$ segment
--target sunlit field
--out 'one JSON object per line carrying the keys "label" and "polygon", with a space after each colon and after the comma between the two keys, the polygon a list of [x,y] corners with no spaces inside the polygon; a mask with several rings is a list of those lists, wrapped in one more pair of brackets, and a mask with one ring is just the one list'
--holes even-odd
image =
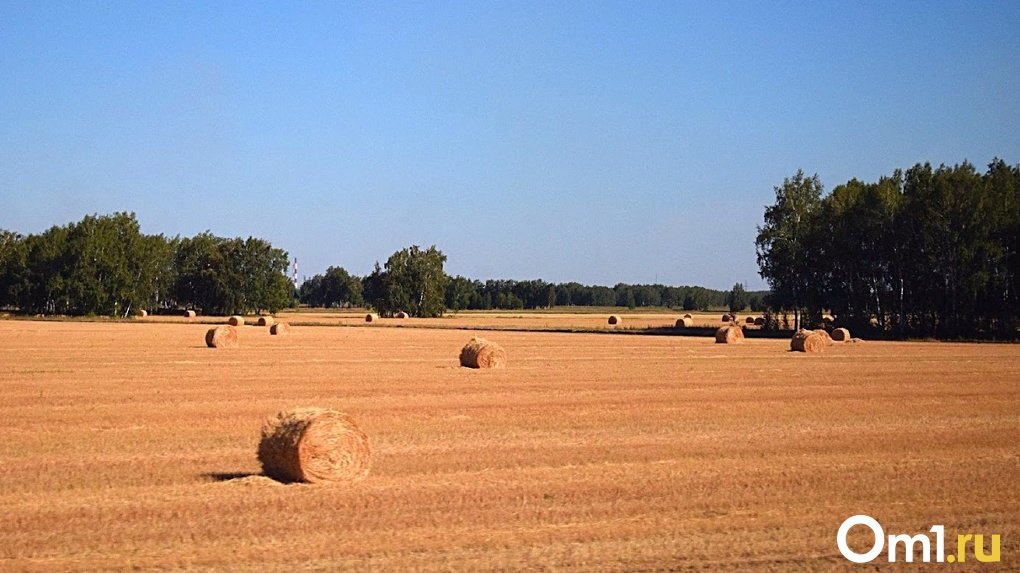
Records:
{"label": "sunlit field", "polygon": [[[789,352],[788,340],[749,339],[738,345],[715,344],[711,337],[619,336],[596,333],[485,331],[480,334],[505,346],[510,364],[504,371],[459,368],[457,354],[476,328],[508,325],[607,328],[606,314],[468,313],[431,321],[403,320],[403,324],[455,325],[451,328],[393,328],[393,318],[368,326],[355,313],[296,315],[292,335],[274,338],[265,327],[242,326],[237,349],[206,349],[204,323],[159,317],[131,322],[0,322],[0,571],[627,571],[1020,571],[1020,349],[1017,345],[886,342],[835,345],[815,356]],[[354,485],[283,485],[262,477],[255,455],[261,421],[278,410],[299,406],[330,407],[350,413],[370,438],[374,464],[367,479]],[[844,518],[870,514],[890,533],[927,533],[933,524],[943,524],[953,552],[957,533],[1001,534],[1000,564],[888,564],[884,553],[870,565],[854,565],[839,555],[834,537]],[[679,314],[624,314],[624,326],[669,326]],[[851,541],[864,552],[871,533],[854,530]],[[721,326],[720,316],[705,314],[700,323]]]}

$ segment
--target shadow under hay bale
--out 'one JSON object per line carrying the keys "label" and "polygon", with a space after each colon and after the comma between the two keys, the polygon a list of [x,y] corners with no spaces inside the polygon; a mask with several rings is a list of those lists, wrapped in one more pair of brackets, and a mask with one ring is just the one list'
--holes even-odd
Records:
{"label": "shadow under hay bale", "polygon": [[743,342],[744,339],[743,330],[739,325],[732,324],[730,325],[721,327],[716,332],[715,339],[716,343],[734,344]]}
{"label": "shadow under hay bale", "polygon": [[349,416],[334,410],[315,408],[301,408],[280,412],[263,423],[257,455],[265,475],[284,482],[330,483],[356,482],[364,479],[369,472],[371,464],[371,453],[367,437]]}
{"label": "shadow under hay bale", "polygon": [[291,328],[289,324],[284,322],[279,322],[273,324],[270,328],[270,335],[289,335],[291,331]]}
{"label": "shadow under hay bale", "polygon": [[276,322],[274,318],[270,316],[261,316],[257,322],[257,326],[273,326]]}
{"label": "shadow under hay bale", "polygon": [[462,349],[459,357],[461,366],[472,368],[505,368],[507,360],[505,351],[500,345],[479,337],[473,337]]}
{"label": "shadow under hay bale", "polygon": [[227,325],[223,325],[212,328],[208,330],[205,339],[207,346],[211,348],[228,348],[238,346],[238,340],[237,331],[235,327]]}
{"label": "shadow under hay bale", "polygon": [[791,340],[791,351],[814,353],[822,352],[829,343],[823,336],[816,331],[802,329],[796,332]]}

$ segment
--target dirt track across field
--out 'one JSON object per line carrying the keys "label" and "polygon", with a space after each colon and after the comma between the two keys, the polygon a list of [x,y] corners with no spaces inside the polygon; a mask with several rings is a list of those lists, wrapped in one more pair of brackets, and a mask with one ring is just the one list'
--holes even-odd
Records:
{"label": "dirt track across field", "polygon": [[[835,345],[819,355],[790,354],[786,340],[748,340],[738,345],[719,345],[710,338],[511,332],[482,333],[508,350],[509,368],[482,372],[458,367],[458,353],[471,331],[301,326],[285,337],[270,337],[267,327],[243,326],[238,349],[206,349],[204,325],[158,321],[131,323],[0,321],[0,571],[120,571],[164,569],[203,571],[861,571],[838,554],[835,535],[844,518],[863,513],[878,519],[888,533],[923,533],[941,523],[952,547],[957,534],[1001,534],[1001,564],[929,564],[924,570],[1020,572],[1020,345],[877,342]],[[351,413],[371,439],[374,464],[368,479],[353,486],[281,485],[260,476],[255,453],[261,421],[281,408],[325,406]],[[870,566],[885,570],[918,571],[918,564],[891,567],[884,554]],[[853,546],[865,550],[871,533],[854,529]]]}

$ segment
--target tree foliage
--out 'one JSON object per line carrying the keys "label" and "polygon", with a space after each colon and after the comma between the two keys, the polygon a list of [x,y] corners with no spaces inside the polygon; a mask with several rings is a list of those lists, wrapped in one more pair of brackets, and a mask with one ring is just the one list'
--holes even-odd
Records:
{"label": "tree foliage", "polygon": [[365,279],[364,290],[366,301],[384,315],[392,315],[403,310],[414,317],[440,317],[446,310],[445,295],[449,278],[444,271],[445,255],[434,246],[424,250],[416,245],[396,252],[390,256],[382,270],[376,265],[374,272]]}

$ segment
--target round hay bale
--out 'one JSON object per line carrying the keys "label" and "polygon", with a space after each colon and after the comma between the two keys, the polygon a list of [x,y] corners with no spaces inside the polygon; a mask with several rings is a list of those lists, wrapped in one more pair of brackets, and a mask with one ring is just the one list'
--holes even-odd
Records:
{"label": "round hay bale", "polygon": [[270,329],[270,335],[286,335],[290,334],[291,328],[288,323],[283,322],[273,323]]}
{"label": "round hay bale", "polygon": [[257,325],[260,326],[273,326],[275,323],[275,319],[270,316],[263,316],[258,318]]}
{"label": "round hay bale", "polygon": [[833,330],[831,336],[832,340],[839,342],[844,342],[849,341],[851,337],[848,329],[844,328],[837,328]]}
{"label": "round hay bale", "polygon": [[691,318],[683,317],[676,320],[675,327],[678,329],[689,328],[693,326],[693,321]]}
{"label": "round hay bale", "polygon": [[612,325],[616,325],[621,323],[622,322],[622,318],[620,316],[616,315],[610,315],[608,319],[608,324]]}
{"label": "round hay bale", "polygon": [[359,481],[368,475],[371,464],[371,454],[367,437],[348,415],[332,410],[316,408],[301,408],[281,412],[265,421],[261,429],[261,436],[257,456],[262,466],[264,474],[280,481],[318,483]]}
{"label": "round hay bale", "polygon": [[235,327],[239,326],[243,326],[245,323],[245,319],[238,315],[233,315],[228,320],[228,324]]}
{"label": "round hay bale", "polygon": [[754,325],[759,326],[764,326],[766,320],[762,317],[758,317],[754,319]]}
{"label": "round hay bale", "polygon": [[739,325],[733,324],[719,328],[715,336],[716,343],[734,344],[743,342],[744,338],[743,331]]}
{"label": "round hay bale", "polygon": [[745,320],[746,325],[747,324],[752,325],[756,322],[755,321],[754,317],[747,317]]}
{"label": "round hay bale", "polygon": [[791,351],[796,351],[810,353],[822,352],[824,348],[828,344],[822,336],[816,331],[800,329],[796,332],[791,340]]}
{"label": "round hay bale", "polygon": [[693,319],[693,317],[692,315],[688,313],[683,316],[683,318],[692,319]]}
{"label": "round hay bale", "polygon": [[136,312],[136,316],[140,318],[144,318],[148,316],[148,314],[146,310],[142,309]]}
{"label": "round hay bale", "polygon": [[195,318],[197,313],[193,310],[187,310],[182,314],[187,318]]}
{"label": "round hay bale", "polygon": [[722,317],[722,322],[726,323],[729,322],[730,322],[731,318],[729,314],[724,314]]}
{"label": "round hay bale", "polygon": [[478,337],[473,337],[462,349],[460,355],[460,364],[465,367],[476,368],[505,368],[507,360],[505,350],[497,344]]}
{"label": "round hay bale", "polygon": [[813,331],[821,336],[826,345],[830,345],[834,344],[833,339],[827,331],[823,329],[817,329]]}
{"label": "round hay bale", "polygon": [[369,323],[374,322],[379,320],[379,315],[375,313],[370,313],[365,316],[365,322]]}
{"label": "round hay bale", "polygon": [[403,311],[399,311],[401,312],[396,313],[395,318],[400,319],[405,319],[409,318],[409,314]]}
{"label": "round hay bale", "polygon": [[221,325],[208,330],[206,336],[206,343],[209,348],[226,348],[238,346],[238,340],[237,331],[233,326],[225,325]]}

